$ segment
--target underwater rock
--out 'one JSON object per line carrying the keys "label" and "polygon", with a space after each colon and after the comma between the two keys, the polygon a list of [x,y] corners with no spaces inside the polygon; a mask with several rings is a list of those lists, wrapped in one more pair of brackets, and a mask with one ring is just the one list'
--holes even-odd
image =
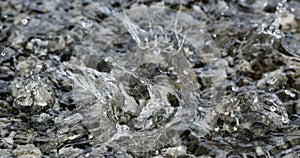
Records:
{"label": "underwater rock", "polygon": [[125,0],[117,2],[108,0],[58,1],[33,1],[1,0],[0,29],[0,157],[174,157],[296,157],[299,150],[299,115],[300,111],[299,96],[300,92],[299,67],[299,0],[273,0],[251,0],[235,1],[223,0],[213,1],[169,0],[153,2],[148,0],[140,1]]}
{"label": "underwater rock", "polygon": [[41,151],[38,148],[32,144],[28,144],[26,145],[18,145],[16,149],[14,149],[12,153],[19,157],[41,157],[42,155]]}
{"label": "underwater rock", "polygon": [[65,147],[61,149],[60,148],[59,152],[58,152],[61,157],[78,157],[83,154],[83,150],[78,148],[68,147],[65,148]]}

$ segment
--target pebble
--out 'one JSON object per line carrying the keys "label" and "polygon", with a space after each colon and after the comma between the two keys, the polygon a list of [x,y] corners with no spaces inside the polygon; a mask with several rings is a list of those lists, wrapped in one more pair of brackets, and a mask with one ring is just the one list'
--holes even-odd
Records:
{"label": "pebble", "polygon": [[64,148],[60,149],[58,153],[59,153],[60,157],[78,157],[83,154],[83,150],[78,148],[68,147],[62,147]]}
{"label": "pebble", "polygon": [[3,80],[8,81],[13,79],[15,75],[14,71],[13,71],[8,67],[4,66],[0,66],[0,80]]}
{"label": "pebble", "polygon": [[12,108],[9,104],[9,103],[3,100],[0,100],[0,116],[6,116],[10,114],[12,110]]}
{"label": "pebble", "polygon": [[37,147],[32,144],[27,144],[25,145],[18,145],[16,149],[15,150],[14,149],[12,153],[21,158],[37,157],[41,157],[42,155],[41,151]]}

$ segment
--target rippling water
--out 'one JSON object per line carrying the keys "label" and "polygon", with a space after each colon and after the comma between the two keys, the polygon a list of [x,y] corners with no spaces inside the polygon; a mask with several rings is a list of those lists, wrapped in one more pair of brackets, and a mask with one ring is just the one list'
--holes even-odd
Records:
{"label": "rippling water", "polygon": [[170,1],[160,2],[143,1],[139,3],[130,1],[114,2],[109,1],[95,2],[91,1],[69,2],[51,1],[47,2],[39,1],[33,2],[5,1],[0,5],[2,9],[0,31],[1,48],[0,69],[0,97],[1,118],[0,122],[1,136],[0,149],[3,157],[20,156],[47,157],[160,157],[164,156],[175,157],[297,157],[300,152],[299,118],[300,106],[298,97],[299,93],[299,28],[300,2],[283,0],[269,1],[218,1],[214,2]]}

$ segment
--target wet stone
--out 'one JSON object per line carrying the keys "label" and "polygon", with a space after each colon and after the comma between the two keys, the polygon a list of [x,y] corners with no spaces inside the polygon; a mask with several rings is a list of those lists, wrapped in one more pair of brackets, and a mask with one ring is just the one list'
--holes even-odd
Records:
{"label": "wet stone", "polygon": [[0,98],[2,99],[6,99],[10,96],[12,92],[10,88],[10,83],[5,81],[0,80]]}
{"label": "wet stone", "polygon": [[[2,0],[1,4],[0,29],[0,157],[163,157],[265,157],[297,157],[299,142],[299,120],[300,106],[298,97],[300,93],[299,68],[299,0],[283,1],[254,0],[232,1],[228,0],[210,1],[206,0],[196,1],[165,0],[160,2],[142,1],[118,1],[120,2],[86,0],[82,1],[32,1]],[[152,15],[151,11],[154,7],[174,10],[157,10]],[[113,19],[121,13],[129,13],[118,20]]]}
{"label": "wet stone", "polygon": [[37,91],[34,91],[34,95],[33,93],[35,100],[35,104],[38,106],[42,106],[42,107],[47,105],[49,101],[50,103],[52,99],[51,95],[46,88],[47,87],[40,87],[35,90]]}
{"label": "wet stone", "polygon": [[3,66],[5,62],[11,62],[13,57],[14,56],[18,54],[13,50],[11,48],[5,47],[0,47],[0,64],[3,64]]}
{"label": "wet stone", "polygon": [[5,41],[8,37],[9,35],[9,31],[11,27],[11,25],[7,25],[7,24],[0,23],[1,32],[0,33],[0,42],[1,42]]}
{"label": "wet stone", "polygon": [[48,45],[48,41],[43,40],[39,38],[33,38],[27,43],[26,48],[33,53],[37,54],[39,56],[43,56],[47,55],[47,51],[48,51],[47,47]]}
{"label": "wet stone", "polygon": [[11,157],[15,156],[11,151],[10,149],[0,149],[1,156],[4,157]]}
{"label": "wet stone", "polygon": [[112,67],[112,64],[108,62],[104,61],[106,60],[101,60],[98,64],[97,62],[97,66],[96,69],[101,72],[110,72]]}
{"label": "wet stone", "polygon": [[2,116],[6,116],[10,114],[11,114],[12,108],[9,104],[9,103],[3,100],[0,100],[0,107],[1,111],[0,109],[0,115]]}
{"label": "wet stone", "polygon": [[83,155],[83,150],[78,148],[68,147],[63,147],[63,148],[59,150],[59,153],[60,157],[80,157],[78,156]]}
{"label": "wet stone", "polygon": [[162,73],[159,72],[159,67],[158,65],[153,63],[148,63],[150,64],[144,64],[139,67],[138,70],[137,69],[139,75],[147,78],[153,78],[153,77],[158,75]]}
{"label": "wet stone", "polygon": [[33,11],[37,13],[44,13],[49,12],[53,10],[55,6],[53,2],[51,2],[37,1],[32,3],[26,2],[23,4]]}
{"label": "wet stone", "polygon": [[7,81],[13,79],[15,74],[13,70],[12,71],[9,67],[1,66],[0,67],[0,80],[6,80]]}
{"label": "wet stone", "polygon": [[16,149],[14,151],[13,149],[13,154],[19,157],[41,157],[42,155],[41,151],[36,147],[32,144],[29,144],[25,145],[18,145]]}

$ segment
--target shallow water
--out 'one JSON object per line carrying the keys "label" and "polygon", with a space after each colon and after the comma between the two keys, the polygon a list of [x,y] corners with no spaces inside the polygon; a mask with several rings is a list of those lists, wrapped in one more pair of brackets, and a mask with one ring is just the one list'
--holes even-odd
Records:
{"label": "shallow water", "polygon": [[297,157],[300,153],[299,117],[300,107],[298,96],[300,88],[299,75],[299,16],[298,1],[254,1],[242,0],[237,2],[225,1],[208,2],[176,1],[150,2],[121,1],[121,3],[109,1],[82,1],[78,2],[42,1],[26,2],[14,1],[1,1],[1,11],[0,38],[1,44],[0,73],[0,100],[1,156],[6,157],[18,156],[49,157],[124,157],[180,157]]}

